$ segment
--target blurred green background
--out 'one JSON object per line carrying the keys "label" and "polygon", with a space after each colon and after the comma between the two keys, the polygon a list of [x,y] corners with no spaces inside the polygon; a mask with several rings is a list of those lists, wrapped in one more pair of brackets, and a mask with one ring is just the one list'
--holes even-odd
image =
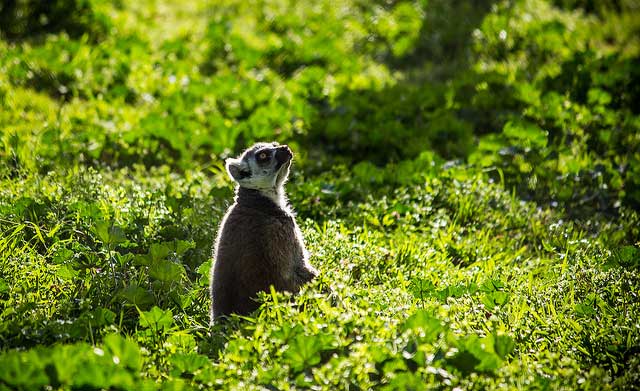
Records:
{"label": "blurred green background", "polygon": [[498,174],[527,199],[572,204],[571,213],[578,215],[594,210],[614,213],[622,203],[637,208],[640,202],[639,121],[640,104],[637,1],[355,1],[232,1],[175,3],[84,0],[48,1],[5,1],[0,11],[1,36],[0,83],[3,168],[13,173],[23,170],[45,171],[77,164],[113,167],[166,165],[177,170],[211,164],[257,140],[273,139],[294,144],[303,156],[305,169],[331,164],[367,161],[379,166],[414,158],[428,150],[443,159],[469,162]]}

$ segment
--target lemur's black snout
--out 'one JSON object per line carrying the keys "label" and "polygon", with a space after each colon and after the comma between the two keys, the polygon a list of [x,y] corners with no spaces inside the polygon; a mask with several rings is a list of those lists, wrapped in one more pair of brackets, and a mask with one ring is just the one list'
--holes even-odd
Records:
{"label": "lemur's black snout", "polygon": [[278,164],[281,165],[287,162],[292,159],[293,155],[292,151],[290,149],[287,145],[284,145],[277,148],[275,156]]}

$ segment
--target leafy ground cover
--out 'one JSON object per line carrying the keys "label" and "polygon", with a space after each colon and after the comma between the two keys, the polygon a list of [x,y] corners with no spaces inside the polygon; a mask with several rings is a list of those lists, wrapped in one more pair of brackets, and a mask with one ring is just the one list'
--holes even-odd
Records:
{"label": "leafy ground cover", "polygon": [[[634,1],[369,1],[351,0],[306,2],[279,0],[174,3],[162,1],[118,2],[73,0],[8,2],[0,11],[0,389],[633,389],[640,381],[640,89],[640,6]],[[212,243],[218,223],[234,193],[221,161],[257,139],[288,142],[298,154],[288,190],[320,277],[295,297],[271,291],[260,298],[264,305],[252,315],[209,327],[208,277]]]}

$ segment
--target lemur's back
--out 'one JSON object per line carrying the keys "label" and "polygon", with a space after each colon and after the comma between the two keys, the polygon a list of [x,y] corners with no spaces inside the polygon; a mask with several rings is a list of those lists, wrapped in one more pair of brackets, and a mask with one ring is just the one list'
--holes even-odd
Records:
{"label": "lemur's back", "polygon": [[241,197],[231,208],[222,225],[216,247],[214,275],[212,294],[214,298],[213,313],[214,317],[234,313],[245,314],[257,309],[257,304],[253,299],[259,291],[268,291],[271,284],[276,290],[297,291],[297,286],[291,276],[297,260],[304,260],[304,245],[296,233],[297,227],[292,217],[269,200],[256,194],[253,200]]}
{"label": "lemur's back", "polygon": [[[301,285],[311,280],[317,273],[308,262],[302,236],[293,216],[285,204],[282,186],[287,175],[291,156],[290,150],[285,146],[288,152],[288,158],[283,159],[284,163],[272,165],[271,172],[266,169],[266,164],[255,164],[251,167],[239,165],[238,171],[229,170],[231,176],[239,182],[235,204],[231,206],[221,224],[216,242],[215,255],[211,278],[212,320],[231,313],[246,314],[256,309],[258,305],[255,299],[259,291],[269,291],[271,285],[278,291],[297,292]],[[257,183],[261,184],[268,180],[269,173],[276,178],[273,193],[268,189],[246,188]],[[252,155],[245,152],[242,159],[250,159]],[[252,175],[262,175],[257,181]],[[279,155],[273,154],[274,159]]]}

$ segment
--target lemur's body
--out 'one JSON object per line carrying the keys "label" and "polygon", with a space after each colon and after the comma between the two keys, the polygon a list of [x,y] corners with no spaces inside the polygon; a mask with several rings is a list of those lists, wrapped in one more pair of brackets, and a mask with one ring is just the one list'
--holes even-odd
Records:
{"label": "lemur's body", "polygon": [[289,208],[284,193],[284,187],[293,155],[287,146],[259,143],[248,149],[237,159],[228,159],[227,169],[232,178],[238,182],[238,186],[234,204],[230,207],[221,223],[216,243],[214,265],[212,269],[210,290],[212,302],[211,313],[212,320],[231,313],[248,314],[259,306],[255,299],[259,291],[268,291],[271,285],[278,291],[297,292],[302,285],[315,277],[318,273],[308,262],[308,258],[301,233]]}

